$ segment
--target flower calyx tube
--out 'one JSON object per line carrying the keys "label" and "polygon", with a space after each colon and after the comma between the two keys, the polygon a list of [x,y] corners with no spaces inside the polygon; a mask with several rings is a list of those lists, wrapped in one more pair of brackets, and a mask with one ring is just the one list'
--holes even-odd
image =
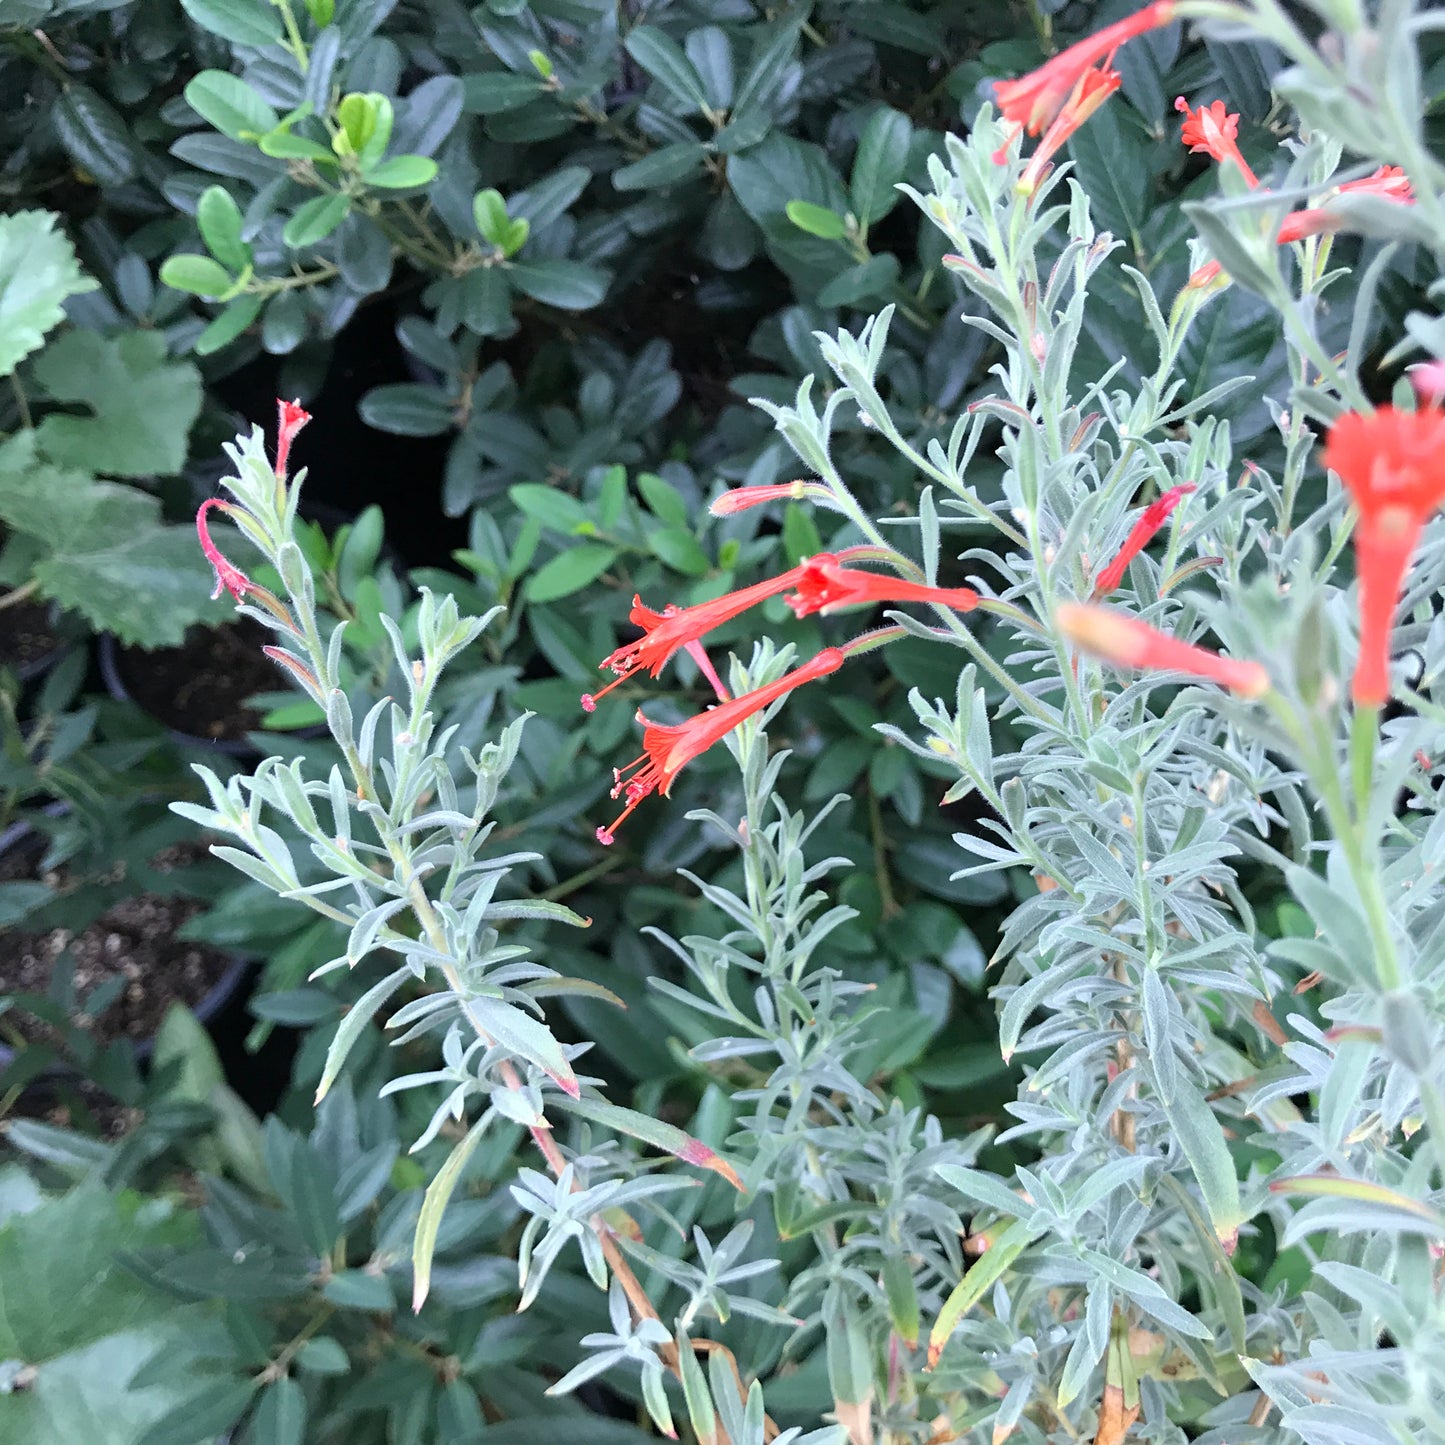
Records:
{"label": "flower calyx tube", "polygon": [[1078,80],[1065,103],[1049,125],[1016,185],[1020,195],[1032,195],[1047,172],[1053,156],[1080,127],[1094,114],[1121,85],[1123,77],[1106,61],[1099,66],[1085,70]]}
{"label": "flower calyx tube", "polygon": [[1216,682],[1242,698],[1258,699],[1271,690],[1271,681],[1265,668],[1259,662],[1229,658],[1162,632],[1139,619],[1108,608],[1082,604],[1062,604],[1055,612],[1056,625],[1063,635],[1081,649],[1118,666],[1135,669],[1179,672]]}
{"label": "flower calyx tube", "polygon": [[1354,500],[1359,515],[1354,535],[1361,623],[1360,647],[1350,695],[1358,706],[1379,707],[1389,698],[1390,637],[1405,574],[1428,518],[1445,503],[1445,410],[1431,404],[1411,413],[1384,406],[1371,413],[1350,412],[1338,419],[1328,433],[1324,456],[1325,464],[1339,475]]}
{"label": "flower calyx tube", "polygon": [[798,479],[790,482],[737,487],[724,492],[710,503],[709,510],[713,516],[729,516],[777,500],[800,502],[807,501],[827,505],[834,501],[833,492],[825,484]]}
{"label": "flower calyx tube", "polygon": [[837,671],[845,660],[844,650],[829,647],[773,682],[732,699],[676,725],[650,723],[640,711],[637,719],[644,724],[643,752],[624,768],[616,771],[611,797],[625,799],[624,809],[611,824],[597,829],[597,841],[610,846],[620,825],[655,791],[666,797],[680,769],[749,718],[799,686]]}

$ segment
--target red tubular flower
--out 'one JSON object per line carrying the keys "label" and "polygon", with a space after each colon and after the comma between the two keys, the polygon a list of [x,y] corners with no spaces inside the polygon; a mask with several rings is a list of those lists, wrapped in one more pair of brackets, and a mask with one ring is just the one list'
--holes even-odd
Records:
{"label": "red tubular flower", "polygon": [[1184,484],[1170,489],[1146,507],[1134,525],[1119,552],[1107,567],[1099,574],[1092,596],[1099,598],[1113,591],[1121,584],[1128,566],[1160,530],[1175,508],[1183,498],[1196,490],[1195,484]]}
{"label": "red tubular flower", "polygon": [[1050,124],[1019,181],[1018,188],[1022,194],[1033,194],[1052,157],[1063,145],[1121,85],[1121,77],[1106,60],[1100,67],[1085,70],[1074,87],[1067,101]]}
{"label": "red tubular flower", "polygon": [[1359,513],[1354,539],[1360,594],[1361,632],[1360,648],[1351,693],[1356,704],[1378,707],[1388,699],[1390,637],[1405,572],[1427,520],[1445,501],[1445,412],[1435,405],[1410,413],[1383,406],[1371,414],[1349,413],[1339,419],[1328,433],[1324,459],[1349,489]]}
{"label": "red tubular flower", "polygon": [[[1399,167],[1381,167],[1369,177],[1340,185],[1331,191],[1330,197],[1351,194],[1370,194],[1402,204],[1413,204],[1413,192],[1408,178]],[[1312,235],[1332,233],[1341,229],[1345,223],[1345,217],[1325,204],[1292,213],[1284,218],[1277,238],[1280,244],[1298,241]]]}
{"label": "red tubular flower", "polygon": [[790,482],[734,488],[722,494],[711,503],[709,509],[713,516],[728,516],[776,500],[802,501],[808,494],[810,487],[817,488],[819,484],[810,484],[801,479]]}
{"label": "red tubular flower", "polygon": [[833,554],[818,554],[800,567],[796,591],[785,600],[799,618],[851,605],[914,601],[939,604],[961,611],[970,611],[978,605],[979,594],[971,588],[939,588],[911,582],[882,574],[847,567]]}
{"label": "red tubular flower", "polygon": [[1240,170],[1251,188],[1258,185],[1257,177],[1238,149],[1237,138],[1240,114],[1228,112],[1222,100],[1216,100],[1207,107],[1191,108],[1183,96],[1176,98],[1175,109],[1185,115],[1181,138],[1193,153],[1206,153],[1220,163],[1232,161]]}
{"label": "red tubular flower", "polygon": [[297,433],[311,420],[311,416],[296,402],[278,401],[279,420],[275,471],[277,476],[284,479],[288,473],[290,447]]}
{"label": "red tubular flower", "polygon": [[845,660],[842,650],[829,648],[773,682],[691,718],[679,725],[650,724],[639,711],[638,717],[645,725],[642,754],[626,767],[616,772],[612,798],[625,797],[627,805],[611,825],[597,828],[597,841],[610,846],[618,828],[654,790],[667,797],[672,783],[681,768],[750,717],[796,687],[839,670]]}
{"label": "red tubular flower", "polygon": [[247,592],[255,590],[251,581],[222,555],[211,539],[206,515],[213,507],[228,515],[231,511],[230,506],[219,499],[211,498],[203,502],[196,515],[196,525],[203,554],[216,572],[216,586],[211,596],[213,600],[219,598],[223,589],[227,590],[237,602],[241,601]]}
{"label": "red tubular flower", "polygon": [[1162,633],[1142,621],[1110,609],[1081,604],[1062,604],[1055,613],[1062,634],[1082,649],[1122,667],[1181,672],[1215,681],[1244,698],[1258,698],[1270,690],[1271,683],[1265,669],[1257,662],[1232,659]]}
{"label": "red tubular flower", "polygon": [[995,97],[1002,117],[1036,136],[1057,116],[1087,70],[1101,60],[1111,59],[1114,52],[1128,40],[1169,23],[1174,18],[1175,0],[1155,0],[1132,15],[1077,42],[1028,75],[995,84]]}
{"label": "red tubular flower", "polygon": [[676,651],[757,604],[795,585],[802,573],[802,568],[794,568],[777,576],[701,604],[683,608],[670,607],[661,613],[646,607],[636,595],[628,620],[645,631],[643,637],[614,651],[599,666],[617,674],[613,681],[595,694],[585,694],[582,699],[583,709],[592,712],[598,699],[641,669],[656,678]]}

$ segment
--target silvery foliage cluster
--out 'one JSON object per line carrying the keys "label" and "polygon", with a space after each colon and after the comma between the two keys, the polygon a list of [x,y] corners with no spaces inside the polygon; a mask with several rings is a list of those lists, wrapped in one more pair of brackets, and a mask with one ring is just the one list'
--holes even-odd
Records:
{"label": "silvery foliage cluster", "polygon": [[[655,985],[715,1028],[694,1056],[747,1074],[732,1150],[751,1194],[770,1195],[781,1233],[812,1251],[769,1304],[754,1291],[773,1261],[748,1259],[746,1230],[682,1254],[608,1231],[599,1215],[681,1181],[608,1147],[567,1151],[561,1179],[528,1170],[514,1191],[526,1214],[525,1290],[574,1242],[594,1280],[609,1287],[612,1324],[558,1390],[611,1369],[638,1370],[653,1420],[671,1429],[674,1372],[695,1433],[738,1441],[1073,1440],[1138,1407],[1148,1439],[1226,1441],[1394,1442],[1445,1437],[1445,1315],[1439,1292],[1441,1009],[1445,933],[1434,879],[1445,837],[1426,762],[1440,753],[1445,626],[1433,616],[1445,555],[1437,534],[1423,551],[1400,636],[1419,652],[1413,716],[1390,723],[1376,752],[1351,751],[1340,697],[1354,609],[1333,567],[1347,545],[1347,510],[1337,492],[1312,519],[1295,515],[1317,420],[1338,411],[1318,328],[1325,290],[1348,292],[1313,244],[1297,279],[1269,243],[1230,256],[1280,308],[1295,389],[1275,403],[1286,455],[1279,478],[1243,468],[1213,410],[1226,395],[1187,396],[1175,363],[1209,293],[1188,291],[1166,311],[1138,273],[1141,329],[1158,363],[1136,383],[1072,376],[1092,275],[1118,243],[1093,231],[1085,196],[1057,170],[1029,203],[1015,194],[1018,166],[993,162],[1004,133],[985,113],[968,142],[952,140],[921,205],[955,247],[974,322],[1000,347],[997,387],[940,442],[915,446],[891,418],[878,386],[890,316],[820,341],[833,377],[820,412],[808,385],[774,420],[867,540],[881,540],[829,459],[829,428],[846,407],[916,464],[923,487],[914,525],[925,576],[934,582],[954,536],[990,597],[988,638],[972,616],[898,623],[967,654],[953,698],[913,697],[921,732],[891,737],[954,775],[951,798],[980,793],[997,820],[959,837],[966,869],[1028,869],[1040,886],[1010,919],[998,957],[1001,1047],[1025,1063],[1010,1139],[1038,1161],[1004,1178],[976,1168],[981,1137],[949,1141],[936,1121],[887,1101],[849,1069],[868,998],[827,962],[829,858],[817,856],[821,824],[780,804],[762,718],[728,738],[744,777],[743,822],[698,814],[739,849],[741,889],[694,882],[734,929],[670,942],[686,982]],[[248,532],[277,565],[305,635],[293,640],[350,768],[318,781],[274,762],[212,791],[212,808],[191,815],[243,844],[225,855],[268,886],[347,923],[355,957],[385,949],[403,960],[347,1017],[357,1032],[411,976],[439,986],[392,1017],[409,1035],[440,1034],[443,1067],[396,1086],[442,1086],[436,1126],[481,1107],[429,1194],[431,1229],[491,1117],[530,1123],[559,1108],[683,1153],[677,1134],[601,1102],[533,1011],[538,998],[567,985],[502,941],[498,925],[561,912],[495,896],[510,859],[486,856],[486,816],[518,744],[515,728],[456,768],[427,711],[441,666],[483,625],[428,600],[412,654],[393,633],[409,705],[380,704],[355,728],[289,532],[294,512],[254,437],[233,456]],[[1081,599],[1130,528],[1136,499],[1188,480],[1199,489],[1170,525],[1160,558],[1137,559],[1118,604],[1180,638],[1204,634],[1269,665],[1281,703],[1273,711],[1076,660],[1048,623],[1058,602]],[[778,1327],[775,1358],[823,1338],[837,1425],[774,1437],[756,1384],[742,1397],[721,1350],[699,1365],[688,1331],[741,1314]],[[1328,59],[1287,35],[1277,7],[1214,5],[1309,63],[1281,89],[1334,90],[1290,170],[1300,201],[1332,173],[1361,88],[1350,44]],[[1275,868],[1311,925],[1298,937],[1267,939],[1237,883],[1243,860]],[[1236,1263],[1255,1243],[1293,1251],[1309,1282],[1247,1280]],[[637,1314],[601,1245],[607,1236],[646,1272],[661,1319]],[[1006,467],[1000,498],[980,498],[967,474],[980,449],[997,449]],[[788,663],[763,643],[732,685],[758,686]],[[1349,136],[1357,153],[1409,133],[1375,118]],[[1211,243],[1238,228],[1229,203],[1199,215]],[[1290,988],[1317,971],[1316,1009],[1289,1004]],[[262,817],[269,808],[307,843],[299,857]],[[416,938],[393,924],[409,910],[422,926]]]}
{"label": "silvery foliage cluster", "polygon": [[[1441,1035],[1445,942],[1438,874],[1445,827],[1433,780],[1441,747],[1445,537],[1435,523],[1407,592],[1399,641],[1416,649],[1410,714],[1386,723],[1379,745],[1343,700],[1355,610],[1339,557],[1348,545],[1348,509],[1336,483],[1313,517],[1295,505],[1315,448],[1309,421],[1327,423],[1362,393],[1355,370],[1377,267],[1351,292],[1349,272],[1328,270],[1329,243],[1308,243],[1297,276],[1270,236],[1238,241],[1244,208],[1222,204],[1201,229],[1213,239],[1233,227],[1239,267],[1279,309],[1294,389],[1273,401],[1285,458],[1278,478],[1232,458],[1227,426],[1210,415],[1228,392],[1189,397],[1175,363],[1210,292],[1185,289],[1165,313],[1145,276],[1131,270],[1156,367],[1136,386],[1073,377],[1091,273],[1119,243],[1093,232],[1086,195],[1058,170],[1028,202],[1015,193],[1018,168],[994,160],[1008,133],[985,112],[967,141],[951,138],[920,204],[949,237],[977,326],[1001,347],[996,390],[920,453],[900,432],[879,393],[890,314],[819,342],[836,383],[820,413],[806,385],[792,408],[771,408],[784,437],[857,513],[827,445],[834,417],[849,407],[917,466],[924,484],[915,524],[929,581],[940,569],[944,528],[965,539],[1009,652],[948,617],[903,628],[970,651],[953,699],[911,698],[923,736],[884,729],[923,758],[957,767],[951,798],[979,792],[996,818],[956,837],[973,870],[1028,868],[1040,889],[1011,916],[998,955],[1001,1048],[1027,1061],[1011,1138],[1040,1154],[1008,1180],[945,1163],[936,1169],[991,1246],[948,1300],[933,1333],[943,1352],[927,1389],[968,1399],[951,1422],[1037,1440],[1104,1430],[1110,1398],[1141,1411],[1151,1439],[1183,1439],[1186,1420],[1208,1441],[1424,1441],[1445,1437],[1445,1311],[1438,1277],[1445,1240],[1445,1060]],[[1198,488],[1164,535],[1162,557],[1135,560],[1118,606],[1183,640],[1211,631],[1227,650],[1266,662],[1276,687],[1268,708],[1074,658],[1050,623],[1059,602],[1090,599],[1094,575],[1125,539],[1135,503],[1187,481]],[[1272,6],[1224,6],[1310,61],[1282,78],[1291,96],[1329,77],[1339,109],[1309,106],[1317,131],[1293,152],[1276,208],[1305,205],[1335,177],[1344,139],[1374,162],[1409,161],[1423,211],[1440,213],[1441,167],[1418,149],[1418,111],[1392,128],[1348,121],[1367,101],[1341,75],[1388,77],[1377,56],[1414,58],[1404,6],[1324,60]],[[1272,871],[1308,926],[1267,938],[1237,880],[1245,859]],[[1235,1268],[1240,1243],[1272,1242],[1294,1261],[1264,1288]],[[968,480],[969,462],[985,444],[1005,461],[1001,498],[985,506]],[[1424,228],[1406,209],[1348,207],[1353,221],[1413,241]],[[1321,334],[1327,306],[1344,307],[1350,344],[1337,360]],[[1290,1004],[1293,986],[1318,991],[1316,1008]],[[1005,694],[991,720],[981,679]],[[1408,83],[1388,103],[1410,106]]]}

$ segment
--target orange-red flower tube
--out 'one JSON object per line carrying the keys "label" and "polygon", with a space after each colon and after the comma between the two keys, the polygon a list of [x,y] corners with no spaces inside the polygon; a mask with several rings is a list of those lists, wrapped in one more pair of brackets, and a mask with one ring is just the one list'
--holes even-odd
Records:
{"label": "orange-red flower tube", "polygon": [[1358,705],[1378,707],[1389,697],[1390,638],[1405,573],[1427,519],[1445,503],[1445,411],[1434,405],[1409,413],[1385,406],[1371,413],[1349,413],[1337,420],[1327,436],[1324,463],[1338,474],[1351,493],[1359,513],[1354,539],[1360,595],[1361,634],[1359,654],[1352,684],[1352,698]]}
{"label": "orange-red flower tube", "polygon": [[1106,60],[1103,65],[1084,71],[1057,116],[1053,119],[1019,180],[1018,189],[1022,194],[1031,195],[1041,180],[1053,156],[1065,143],[1121,85],[1123,79]]}
{"label": "orange-red flower tube", "polygon": [[1169,23],[1174,18],[1175,0],[1155,0],[1132,15],[1106,27],[1074,44],[1029,74],[1011,81],[997,82],[994,94],[1002,117],[1036,136],[1057,116],[1087,70],[1100,61],[1109,59],[1126,41]]}
{"label": "orange-red flower tube", "polygon": [[891,602],[921,602],[942,605],[961,611],[970,611],[978,605],[979,594],[971,588],[937,588],[882,574],[848,567],[834,554],[818,554],[799,568],[795,591],[785,599],[798,618],[826,612],[845,606]]}
{"label": "orange-red flower tube", "polygon": [[839,670],[845,659],[841,649],[824,649],[806,663],[768,684],[675,725],[652,724],[639,712],[638,719],[644,723],[643,752],[625,768],[616,771],[612,798],[626,797],[625,808],[610,825],[597,828],[597,841],[608,846],[614,841],[616,830],[654,790],[666,797],[679,770],[751,716],[796,687]]}
{"label": "orange-red flower tube", "polygon": [[1162,527],[1179,502],[1196,490],[1195,484],[1182,484],[1168,490],[1147,506],[1131,530],[1119,552],[1098,577],[1093,594],[1096,598],[1107,595],[1119,586],[1131,561],[1143,550]]}
{"label": "orange-red flower tube", "polygon": [[1137,669],[1181,672],[1214,681],[1245,698],[1258,698],[1270,690],[1270,680],[1263,666],[1257,662],[1233,659],[1167,635],[1140,620],[1111,609],[1082,604],[1062,604],[1055,613],[1057,624],[1064,636],[1084,650],[1119,666]]}

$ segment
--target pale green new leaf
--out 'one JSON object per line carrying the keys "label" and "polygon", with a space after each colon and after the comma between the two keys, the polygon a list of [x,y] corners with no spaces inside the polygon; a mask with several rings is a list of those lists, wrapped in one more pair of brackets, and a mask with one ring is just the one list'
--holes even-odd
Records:
{"label": "pale green new leaf", "polygon": [[67,297],[96,289],[98,283],[82,273],[69,239],[54,230],[57,217],[51,212],[23,211],[0,218],[0,376],[9,375],[21,359],[40,347],[47,332],[64,318],[63,304]]}

